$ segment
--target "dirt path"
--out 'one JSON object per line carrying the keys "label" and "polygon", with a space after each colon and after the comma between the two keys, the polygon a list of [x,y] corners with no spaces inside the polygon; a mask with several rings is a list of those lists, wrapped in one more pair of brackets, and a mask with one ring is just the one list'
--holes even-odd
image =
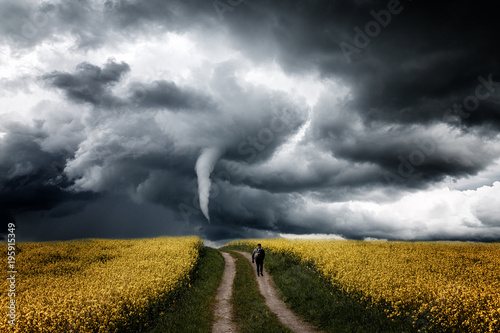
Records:
{"label": "dirt path", "polygon": [[230,302],[232,295],[233,282],[236,274],[235,261],[232,256],[225,252],[221,252],[225,261],[225,267],[220,285],[217,291],[216,300],[217,302],[214,311],[214,316],[215,320],[212,329],[212,333],[232,333],[237,332],[236,327],[232,319],[232,306]]}
{"label": "dirt path", "polygon": [[[273,281],[264,269],[264,277],[257,277],[259,288],[261,293],[265,298],[266,304],[278,317],[281,322],[295,332],[303,333],[316,332],[321,332],[311,325],[305,322],[296,315],[290,310],[287,307],[283,301],[279,299]],[[251,263],[251,256],[249,253],[237,251],[247,258]],[[257,271],[254,269],[255,275]]]}

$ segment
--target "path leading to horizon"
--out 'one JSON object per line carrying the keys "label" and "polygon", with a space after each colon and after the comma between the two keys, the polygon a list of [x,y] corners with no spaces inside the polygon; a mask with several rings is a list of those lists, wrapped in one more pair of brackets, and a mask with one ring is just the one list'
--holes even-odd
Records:
{"label": "path leading to horizon", "polygon": [[[214,315],[215,320],[212,329],[212,333],[235,333],[238,331],[233,319],[233,313],[231,301],[234,280],[236,273],[235,259],[228,252],[221,252],[225,261],[225,267],[221,283],[217,291]],[[275,286],[271,278],[264,268],[264,277],[257,277],[257,280],[260,292],[265,298],[265,302],[269,309],[276,314],[281,323],[287,326],[293,331],[299,333],[304,333],[321,332],[313,326],[305,322],[289,309],[283,301],[279,299]],[[237,251],[239,253],[251,262],[251,256],[249,253]],[[256,270],[254,269],[254,273],[256,276]]]}
{"label": "path leading to horizon", "polygon": [[[263,277],[257,277],[260,292],[265,298],[265,302],[272,312],[276,314],[281,323],[289,327],[294,332],[300,333],[321,332],[310,324],[305,322],[289,309],[283,301],[279,298],[273,281],[270,276],[264,268]],[[251,256],[249,253],[236,251],[241,254],[251,262]],[[254,268],[254,273],[256,276],[256,271]]]}

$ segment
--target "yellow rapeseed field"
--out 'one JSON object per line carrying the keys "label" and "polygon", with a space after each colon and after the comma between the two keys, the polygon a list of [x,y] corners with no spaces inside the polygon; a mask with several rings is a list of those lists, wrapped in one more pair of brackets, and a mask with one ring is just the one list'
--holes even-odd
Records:
{"label": "yellow rapeseed field", "polygon": [[389,317],[402,316],[411,318],[416,329],[421,328],[426,331],[500,332],[500,245],[456,242],[377,242],[332,240],[260,239],[233,242],[227,245],[249,245],[253,247],[259,242],[268,250],[275,253],[287,254],[305,263],[314,265],[320,274],[342,290],[362,298],[373,305],[377,304],[385,307]]}
{"label": "yellow rapeseed field", "polygon": [[[150,319],[159,314],[162,308],[159,301],[169,299],[173,292],[183,286],[190,286],[189,277],[199,258],[202,241],[199,237],[161,237],[153,239],[111,240],[96,239],[77,241],[41,243],[17,243],[16,268],[16,326],[9,325],[6,309],[9,299],[7,293],[8,287],[5,268],[0,273],[0,299],[1,309],[0,332],[30,333],[35,332],[96,332],[135,331],[144,324],[144,320]],[[5,258],[7,249],[2,249]]]}

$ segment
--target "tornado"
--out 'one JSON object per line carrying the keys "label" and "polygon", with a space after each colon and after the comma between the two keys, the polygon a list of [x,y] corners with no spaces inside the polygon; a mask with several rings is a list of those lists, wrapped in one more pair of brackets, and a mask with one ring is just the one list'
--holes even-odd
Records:
{"label": "tornado", "polygon": [[222,155],[222,150],[218,148],[206,148],[201,151],[200,157],[199,156],[195,166],[195,170],[197,175],[198,183],[199,200],[201,209],[204,215],[208,221],[210,221],[209,210],[208,212],[209,195],[211,184],[210,174],[213,170],[216,163]]}

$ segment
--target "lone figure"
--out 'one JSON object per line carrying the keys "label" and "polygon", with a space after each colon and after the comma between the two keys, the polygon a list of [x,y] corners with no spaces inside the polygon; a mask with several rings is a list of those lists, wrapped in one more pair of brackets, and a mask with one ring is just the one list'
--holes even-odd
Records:
{"label": "lone figure", "polygon": [[252,254],[252,263],[256,262],[257,270],[257,276],[263,276],[263,263],[265,256],[265,252],[260,243],[258,243]]}

